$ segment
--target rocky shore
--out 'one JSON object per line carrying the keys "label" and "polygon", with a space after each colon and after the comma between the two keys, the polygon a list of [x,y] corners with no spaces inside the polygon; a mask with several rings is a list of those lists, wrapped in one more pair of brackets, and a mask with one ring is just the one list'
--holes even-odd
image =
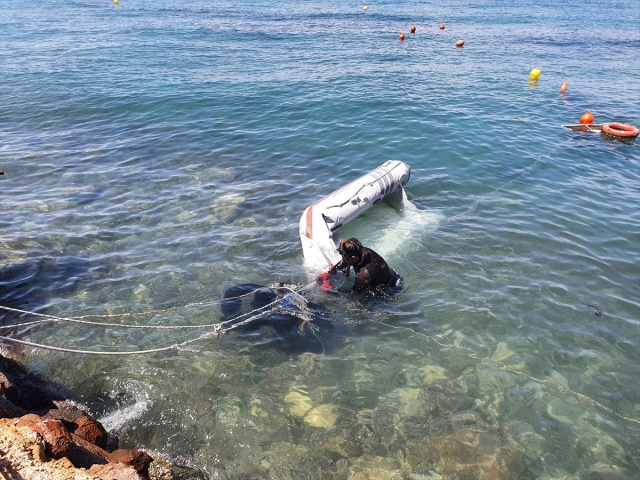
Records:
{"label": "rocky shore", "polygon": [[9,479],[36,480],[70,480],[169,480],[174,478],[170,464],[161,458],[155,458],[143,450],[118,448],[116,439],[109,435],[103,426],[84,409],[72,401],[65,398],[45,381],[32,373],[14,359],[0,355],[0,477]]}

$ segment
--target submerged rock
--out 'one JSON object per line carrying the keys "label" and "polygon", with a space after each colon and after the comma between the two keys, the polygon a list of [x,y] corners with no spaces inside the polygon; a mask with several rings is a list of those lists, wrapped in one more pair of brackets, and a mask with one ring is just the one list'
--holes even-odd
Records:
{"label": "submerged rock", "polygon": [[423,380],[426,384],[430,384],[437,380],[442,379],[447,379],[446,369],[442,367],[434,365],[427,365],[419,369],[421,370]]}
{"label": "submerged rock", "polygon": [[301,418],[305,416],[309,411],[312,407],[312,403],[310,398],[302,393],[296,391],[292,391],[285,396],[284,400],[289,406],[289,411],[292,416]]}
{"label": "submerged rock", "polygon": [[336,408],[335,405],[329,404],[324,404],[310,410],[304,418],[305,423],[318,428],[323,428],[329,430],[334,428],[337,420],[337,416],[335,412]]}
{"label": "submerged rock", "polygon": [[400,462],[384,457],[376,457],[372,458],[364,457],[359,459],[350,466],[348,476],[348,480],[393,480],[401,478],[407,478],[402,470]]}
{"label": "submerged rock", "polygon": [[513,480],[520,479],[526,470],[525,458],[521,448],[512,441],[501,437],[494,433],[476,432],[469,431],[464,435],[457,434],[451,435],[436,435],[425,438],[423,442],[408,442],[406,458],[407,464],[411,466],[413,472],[420,474],[428,474],[435,469],[446,478],[452,477],[461,480],[490,479]]}

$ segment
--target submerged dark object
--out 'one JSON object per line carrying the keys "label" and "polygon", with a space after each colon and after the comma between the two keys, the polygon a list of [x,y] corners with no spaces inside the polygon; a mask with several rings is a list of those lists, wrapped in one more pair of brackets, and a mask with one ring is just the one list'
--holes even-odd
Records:
{"label": "submerged dark object", "polygon": [[[110,274],[112,268],[101,260],[90,260],[75,256],[68,255],[60,257],[51,257],[47,256],[22,261],[0,266],[0,304],[11,307],[27,309],[33,311],[39,311],[45,305],[51,302],[53,298],[65,298],[75,291],[85,282],[101,278]],[[0,311],[0,321],[6,325],[15,314],[10,312],[7,313]]]}
{"label": "submerged dark object", "polygon": [[241,284],[228,288],[220,305],[226,330],[252,340],[257,345],[272,345],[291,352],[307,352],[322,353],[335,348],[344,341],[344,337],[352,334],[332,312],[320,305],[309,302],[300,295],[286,288],[268,287],[256,284]]}

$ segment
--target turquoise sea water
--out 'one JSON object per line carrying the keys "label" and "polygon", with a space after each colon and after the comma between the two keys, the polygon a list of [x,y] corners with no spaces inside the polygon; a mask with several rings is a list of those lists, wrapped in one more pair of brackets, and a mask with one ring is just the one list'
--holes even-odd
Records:
{"label": "turquoise sea water", "polygon": [[[98,322],[166,326],[214,324],[223,320],[219,302],[227,288],[241,283],[308,285],[298,235],[298,219],[308,204],[392,158],[412,166],[407,192],[413,208],[403,212],[377,209],[344,230],[379,251],[404,278],[405,290],[393,301],[327,296],[313,286],[302,291],[316,316],[297,310],[293,293],[277,306],[311,320],[304,334],[277,343],[272,328],[200,339],[183,348],[136,356],[80,355],[2,343],[75,394],[128,447],[146,446],[198,471],[201,478],[632,479],[640,477],[640,143],[563,129],[591,109],[598,123],[616,121],[640,125],[640,11],[636,1],[384,1],[367,4],[344,1],[241,2],[100,0],[26,2],[5,0],[0,15],[0,195],[0,305]],[[0,311],[1,335],[71,349],[114,351],[155,349],[198,338],[209,330],[160,330],[105,327],[63,321],[24,325],[39,318]],[[529,71],[537,65],[543,73],[537,83],[529,82]],[[567,79],[567,93],[557,91]]]}

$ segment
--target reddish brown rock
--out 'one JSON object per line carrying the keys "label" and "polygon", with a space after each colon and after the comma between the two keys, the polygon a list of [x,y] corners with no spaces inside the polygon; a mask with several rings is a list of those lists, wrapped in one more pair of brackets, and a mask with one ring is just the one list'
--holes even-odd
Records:
{"label": "reddish brown rock", "polygon": [[101,465],[110,462],[110,454],[103,449],[96,445],[74,434],[70,434],[75,444],[75,448],[70,452],[69,457],[70,459],[76,467],[89,468],[93,465],[97,464]]}
{"label": "reddish brown rock", "polygon": [[145,452],[141,450],[136,450],[118,449],[110,453],[110,460],[113,462],[118,462],[132,467],[140,474],[148,478],[150,464],[154,459]]}
{"label": "reddish brown rock", "polygon": [[77,427],[73,433],[78,436],[98,446],[103,449],[106,449],[108,434],[102,425],[92,417],[87,415],[76,420]]}
{"label": "reddish brown rock", "polygon": [[16,424],[17,427],[27,427],[37,432],[43,438],[45,445],[45,452],[48,457],[56,459],[67,457],[74,466],[80,468],[89,468],[93,465],[98,464],[104,464],[108,463],[109,454],[104,450],[90,442],[76,435],[69,432],[60,420],[46,419],[43,420],[35,414],[29,414],[20,418]]}
{"label": "reddish brown rock", "polygon": [[[144,480],[149,478],[149,468],[154,459],[142,450],[117,450],[112,454],[106,451],[108,434],[102,425],[84,410],[71,401],[62,400],[58,389],[54,389],[13,360],[0,355],[0,424],[4,423],[11,428],[0,428],[0,433],[8,434],[9,429],[16,432],[15,435],[28,429],[38,434],[24,433],[30,442],[17,451],[26,452],[31,459],[41,463],[37,468],[54,465],[57,472],[74,467],[85,469],[91,469],[91,473],[104,479],[115,480]],[[14,436],[7,442],[0,434],[0,442],[4,442],[0,453],[5,453],[16,441]],[[46,478],[67,478],[66,474],[60,476],[56,473]],[[37,475],[28,475],[23,478],[42,478]]]}
{"label": "reddish brown rock", "polygon": [[43,414],[44,417],[63,421],[67,427],[74,431],[75,425],[80,418],[89,414],[69,401],[54,401],[55,408],[51,408],[47,412]]}
{"label": "reddish brown rock", "polygon": [[45,443],[45,451],[48,456],[57,459],[68,455],[71,451],[74,445],[70,434],[61,421],[48,419],[33,424],[33,429],[42,436]]}
{"label": "reddish brown rock", "polygon": [[54,401],[56,408],[49,409],[43,416],[43,417],[62,421],[67,429],[71,432],[103,449],[107,447],[108,434],[104,427],[83,409],[68,401]]}
{"label": "reddish brown rock", "polygon": [[35,430],[34,425],[43,420],[42,418],[35,414],[30,413],[24,415],[20,417],[16,423],[16,427],[27,427],[31,429],[31,430]]}
{"label": "reddish brown rock", "polygon": [[143,480],[134,468],[125,465],[120,463],[111,463],[103,465],[94,465],[88,470],[89,474],[95,475],[105,480]]}

